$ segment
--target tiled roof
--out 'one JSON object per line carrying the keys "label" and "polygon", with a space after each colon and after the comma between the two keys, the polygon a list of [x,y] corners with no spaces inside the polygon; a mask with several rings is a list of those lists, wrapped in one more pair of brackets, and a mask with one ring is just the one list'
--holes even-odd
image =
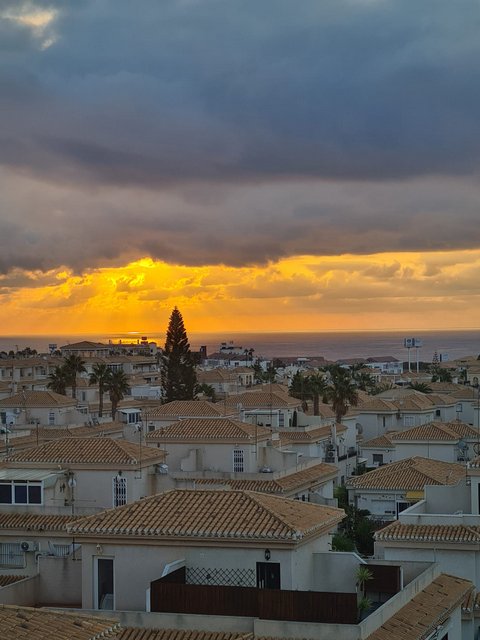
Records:
{"label": "tiled roof", "polygon": [[271,437],[271,430],[264,427],[242,422],[234,419],[226,418],[198,418],[190,419],[180,420],[166,427],[160,428],[147,434],[147,440],[166,442],[175,442],[208,441],[220,442],[226,440],[245,441],[264,440]]}
{"label": "tiled roof", "polygon": [[80,341],[80,342],[64,345],[59,348],[60,350],[64,349],[65,350],[70,350],[95,349],[97,348],[102,349],[106,349],[111,348],[111,345],[89,341]]}
{"label": "tiled roof", "polygon": [[204,383],[221,382],[229,381],[233,382],[238,381],[237,368],[234,370],[219,368],[210,370],[202,371],[197,372],[197,378],[200,383]]}
{"label": "tiled roof", "polygon": [[465,469],[463,465],[424,458],[417,456],[388,464],[359,476],[348,478],[348,487],[359,489],[403,490],[423,490],[426,485],[456,485],[465,475]]}
{"label": "tiled roof", "polygon": [[95,463],[102,464],[137,465],[143,463],[151,463],[164,455],[162,451],[123,440],[117,440],[109,438],[76,438],[72,437],[48,442],[42,445],[16,453],[6,458],[7,462],[26,463],[83,464]]}
{"label": "tiled roof", "polygon": [[23,408],[21,407],[32,408],[43,407],[52,408],[70,406],[76,406],[77,402],[75,399],[48,390],[44,391],[32,391],[26,390],[10,397],[0,400],[0,407],[13,408]]}
{"label": "tiled roof", "polygon": [[375,533],[375,539],[381,541],[405,541],[428,542],[466,543],[477,544],[480,542],[480,526],[450,525],[428,524],[424,525],[406,524],[396,521]]}
{"label": "tiled roof", "polygon": [[433,633],[437,627],[449,617],[455,608],[463,602],[467,594],[472,590],[473,586],[470,581],[445,574],[441,574],[396,613],[383,623],[378,629],[368,636],[367,640],[423,640]]}
{"label": "tiled roof", "polygon": [[43,609],[36,609],[11,605],[0,605],[0,639],[5,640],[53,640],[98,640],[102,638],[109,638],[116,639],[120,626],[117,621],[104,618],[83,615],[75,613],[56,612]]}
{"label": "tiled roof", "polygon": [[0,530],[23,529],[26,531],[65,531],[67,524],[78,518],[78,516],[62,515],[53,515],[35,514],[24,512],[20,512],[10,513],[0,512]]}
{"label": "tiled roof", "polygon": [[195,479],[195,484],[206,486],[213,485],[229,487],[234,490],[247,491],[255,491],[263,493],[278,494],[287,494],[306,486],[312,487],[335,477],[338,475],[338,469],[335,465],[326,463],[321,463],[311,467],[273,479],[258,480],[242,479],[225,479],[207,478]]}
{"label": "tiled roof", "polygon": [[396,434],[395,430],[376,437],[362,443],[361,449],[374,448],[385,448],[389,449],[393,447],[391,438]]}
{"label": "tiled roof", "polygon": [[[49,441],[69,437],[96,437],[107,436],[110,434],[123,434],[123,427],[122,423],[111,422],[93,426],[51,427],[40,427],[37,429],[33,426],[30,435],[9,437],[9,452],[16,452]],[[0,452],[5,451],[6,444],[3,438],[0,442]]]}
{"label": "tiled roof", "polygon": [[431,422],[418,426],[413,427],[405,430],[396,432],[391,438],[393,442],[402,441],[457,441],[461,438],[476,438],[478,433],[474,428],[467,424],[458,421],[446,423],[438,422]]}
{"label": "tiled roof", "polygon": [[[286,393],[271,392],[267,391],[250,391],[240,394],[228,397],[225,403],[228,408],[237,410],[238,404],[243,409],[288,408],[293,408],[298,407],[302,404],[300,400],[287,395]],[[219,406],[221,403],[217,403]]]}
{"label": "tiled roof", "polygon": [[214,404],[210,402],[201,400],[184,401],[176,400],[148,410],[148,418],[151,419],[166,417],[212,417],[226,415],[221,404]]}
{"label": "tiled roof", "polygon": [[129,627],[122,630],[115,640],[253,640],[253,633],[237,633],[218,631],[217,632],[196,630],[166,629],[144,629]]}
{"label": "tiled roof", "polygon": [[128,535],[137,537],[174,538],[210,538],[231,540],[296,541],[307,535],[336,525],[345,515],[343,510],[254,492],[238,491],[208,491],[174,490],[146,498],[131,504],[84,518],[68,528],[75,535],[87,534],[104,535]]}
{"label": "tiled roof", "polygon": [[359,404],[357,408],[359,412],[395,412],[398,410],[397,406],[394,402],[380,398],[374,396],[374,398],[366,400]]}
{"label": "tiled roof", "polygon": [[[332,427],[329,425],[325,425],[314,429],[304,430],[299,428],[298,431],[283,431],[279,432],[280,437],[282,444],[293,443],[311,443],[331,437]],[[337,434],[347,431],[347,427],[343,425],[337,424]]]}
{"label": "tiled roof", "polygon": [[4,587],[24,579],[28,576],[20,575],[0,575],[0,587]]}

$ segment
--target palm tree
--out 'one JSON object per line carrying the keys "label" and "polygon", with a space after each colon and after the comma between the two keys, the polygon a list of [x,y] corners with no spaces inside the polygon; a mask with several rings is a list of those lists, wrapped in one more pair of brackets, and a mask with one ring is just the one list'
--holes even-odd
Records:
{"label": "palm tree", "polygon": [[66,395],[66,388],[68,380],[67,378],[67,374],[63,366],[57,366],[53,371],[48,377],[49,381],[47,387],[56,393]]}
{"label": "palm tree", "polygon": [[99,417],[103,417],[104,394],[106,390],[106,387],[110,379],[112,374],[112,370],[106,364],[100,363],[92,366],[92,372],[89,378],[89,385],[98,384],[99,390],[99,409],[98,413]]}
{"label": "palm tree", "polygon": [[105,388],[109,393],[111,404],[111,412],[112,420],[114,420],[119,402],[131,391],[128,383],[128,379],[125,373],[122,370],[112,371],[112,372],[108,380],[105,385]]}
{"label": "palm tree", "polygon": [[328,384],[323,374],[319,372],[315,372],[305,378],[304,385],[304,392],[313,399],[313,414],[317,417],[319,414],[319,406],[320,396],[325,396],[328,388]]}
{"label": "palm tree", "polygon": [[195,388],[195,394],[202,394],[208,398],[212,402],[216,402],[216,394],[215,390],[213,386],[206,383],[198,383]]}
{"label": "palm tree", "polygon": [[413,382],[408,385],[408,388],[426,394],[432,393],[432,389],[427,383],[419,382]]}
{"label": "palm tree", "polygon": [[72,398],[76,398],[77,378],[77,374],[81,373],[86,371],[85,367],[85,363],[79,355],[72,354],[66,357],[65,356],[63,367],[64,368],[67,380],[67,386],[71,386],[72,392]]}
{"label": "palm tree", "polygon": [[331,403],[334,412],[336,416],[336,422],[340,423],[344,415],[347,413],[349,406],[356,406],[358,403],[358,392],[355,383],[354,383],[348,370],[336,365],[329,367],[330,378],[331,382],[327,389],[326,396]]}

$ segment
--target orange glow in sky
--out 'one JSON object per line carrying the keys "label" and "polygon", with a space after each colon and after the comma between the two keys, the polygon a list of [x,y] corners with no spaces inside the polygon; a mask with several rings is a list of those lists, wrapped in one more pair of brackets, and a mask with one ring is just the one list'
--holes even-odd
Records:
{"label": "orange glow in sky", "polygon": [[359,256],[347,255],[330,257],[300,256],[283,259],[263,266],[241,267],[172,265],[144,258],[121,267],[92,270],[79,276],[65,269],[42,272],[14,271],[0,278],[0,291],[2,295],[2,335],[56,334],[141,331],[151,333],[164,329],[172,308],[177,305],[182,312],[189,331],[318,331],[341,330],[445,329],[478,327],[480,304],[478,281],[480,254],[480,250],[428,253],[389,253]]}

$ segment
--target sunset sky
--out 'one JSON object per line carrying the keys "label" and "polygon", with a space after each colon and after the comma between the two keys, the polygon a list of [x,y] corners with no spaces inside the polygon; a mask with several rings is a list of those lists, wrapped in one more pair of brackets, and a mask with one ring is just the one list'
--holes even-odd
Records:
{"label": "sunset sky", "polygon": [[0,266],[1,334],[155,332],[165,326],[173,306],[178,305],[191,331],[297,331],[479,328],[480,311],[480,9],[477,0],[193,0],[61,0],[0,0]]}

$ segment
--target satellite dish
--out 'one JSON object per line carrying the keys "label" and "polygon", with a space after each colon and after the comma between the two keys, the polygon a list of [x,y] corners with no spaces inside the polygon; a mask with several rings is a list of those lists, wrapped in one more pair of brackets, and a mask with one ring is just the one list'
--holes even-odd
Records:
{"label": "satellite dish", "polygon": [[457,444],[458,449],[463,452],[467,451],[468,449],[468,444],[464,439],[460,439],[458,443]]}

